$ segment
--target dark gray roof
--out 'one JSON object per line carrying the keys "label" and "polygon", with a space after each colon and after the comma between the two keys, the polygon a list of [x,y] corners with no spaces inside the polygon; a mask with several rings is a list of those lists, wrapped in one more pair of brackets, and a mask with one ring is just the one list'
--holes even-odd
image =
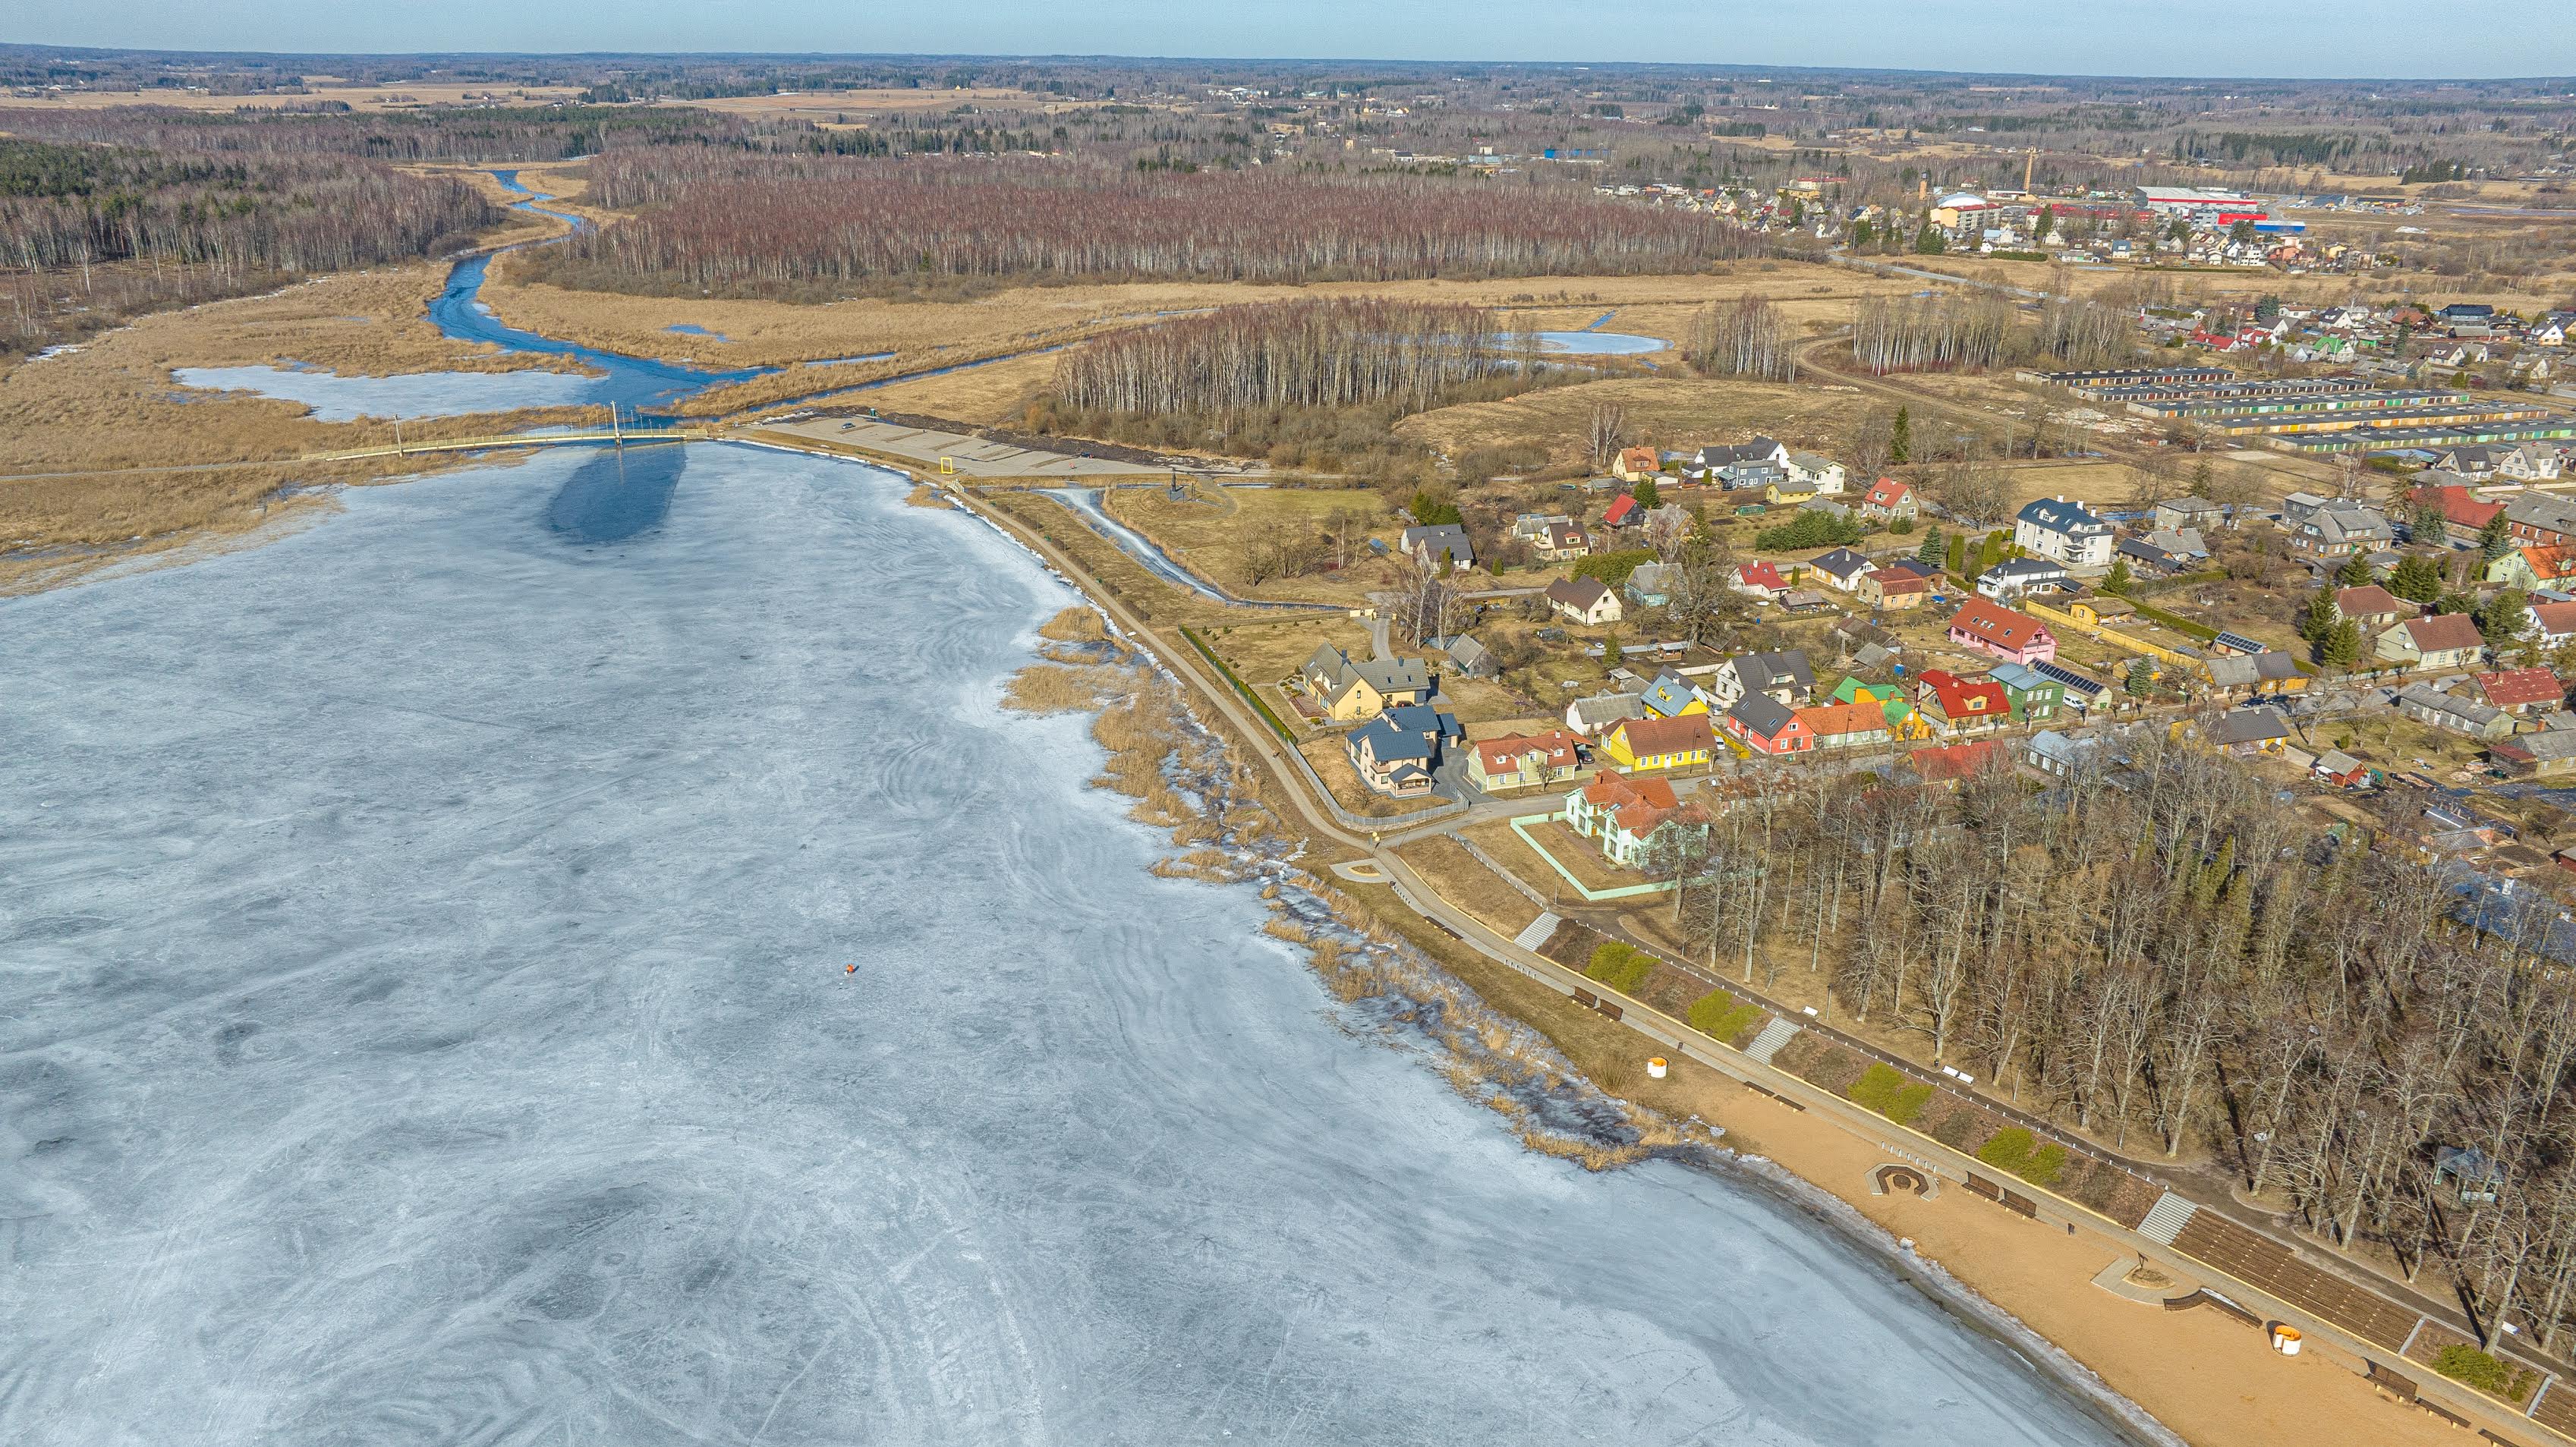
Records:
{"label": "dark gray roof", "polygon": [[1791,721],[1792,710],[1766,695],[1758,692],[1748,692],[1729,709],[1729,716],[1737,720],[1752,732],[1767,737],[1775,735]]}
{"label": "dark gray roof", "polygon": [[2222,715],[2209,726],[2209,737],[2212,742],[2224,746],[2289,738],[2294,734],[2286,716],[2276,708],[2264,706],[2234,710]]}
{"label": "dark gray roof", "polygon": [[1821,571],[1844,577],[1867,571],[1873,566],[1866,557],[1847,547],[1838,547],[1813,559],[1811,565]]}
{"label": "dark gray roof", "polygon": [[2071,535],[2108,533],[2110,526],[2084,508],[2080,503],[2052,498],[2041,498],[2028,504],[2016,515],[2017,521],[2026,521],[2042,528]]}
{"label": "dark gray roof", "polygon": [[1436,755],[1435,745],[1420,732],[1402,727],[1389,715],[1383,714],[1353,731],[1349,746],[1355,750],[1365,747],[1368,753],[1381,764],[1403,761],[1430,762]]}

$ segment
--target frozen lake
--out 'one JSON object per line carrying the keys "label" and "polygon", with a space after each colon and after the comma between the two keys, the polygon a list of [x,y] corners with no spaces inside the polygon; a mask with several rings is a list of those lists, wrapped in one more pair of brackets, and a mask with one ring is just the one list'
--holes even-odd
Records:
{"label": "frozen lake", "polygon": [[1565,1442],[2094,1444],[2115,1438],[2017,1356],[1959,1324],[1858,1249],[1757,1189],[1667,1164],[1596,1177],[1530,1153],[1267,937],[1251,890],[1153,877],[1164,843],[1083,783],[1099,763],[1081,720],[1001,716],[992,702],[1065,589],[966,516],[900,505],[906,484],[867,469],[772,453],[693,446],[620,477],[613,455],[571,454],[345,495],[346,513],[258,549],[0,604],[10,643],[0,733],[0,1439],[15,1444]]}
{"label": "frozen lake", "polygon": [[496,373],[438,372],[375,377],[342,375],[314,369],[248,366],[174,368],[173,377],[185,387],[217,391],[246,391],[259,396],[302,403],[319,422],[349,422],[367,418],[387,420],[444,417],[520,409],[603,403],[610,398],[601,378],[536,369]]}

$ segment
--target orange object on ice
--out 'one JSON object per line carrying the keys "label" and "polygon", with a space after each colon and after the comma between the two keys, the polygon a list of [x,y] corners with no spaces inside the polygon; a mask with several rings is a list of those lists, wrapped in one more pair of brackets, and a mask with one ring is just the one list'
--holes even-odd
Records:
{"label": "orange object on ice", "polygon": [[856,967],[854,963],[845,967],[845,973],[849,973],[854,974]]}

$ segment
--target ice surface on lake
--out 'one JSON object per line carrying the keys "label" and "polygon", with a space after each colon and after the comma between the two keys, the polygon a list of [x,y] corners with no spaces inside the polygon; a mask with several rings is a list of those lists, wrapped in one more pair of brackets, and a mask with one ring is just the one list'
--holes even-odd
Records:
{"label": "ice surface on lake", "polygon": [[1663,339],[1639,335],[1582,330],[1578,331],[1543,331],[1531,333],[1537,340],[1542,353],[1563,355],[1632,355],[1650,353],[1667,349],[1669,344]]}
{"label": "ice surface on lake", "polygon": [[1608,1442],[2090,1444],[2113,1439],[2016,1356],[1964,1328],[1807,1217],[1735,1182],[1661,1165],[1596,1177],[1529,1153],[1411,1052],[1377,1042],[1274,940],[1250,891],[1151,876],[1164,844],[1083,783],[1099,764],[1082,720],[1008,717],[992,704],[1063,588],[966,516],[899,505],[905,484],[865,468],[705,446],[644,476],[649,506],[611,508],[596,454],[347,492],[345,515],[259,549],[0,604],[0,1246],[0,1440],[15,1444],[789,1443]]}
{"label": "ice surface on lake", "polygon": [[427,418],[604,402],[600,378],[534,369],[501,373],[447,372],[406,374],[384,377],[346,376],[324,371],[249,365],[245,366],[176,368],[171,375],[184,386],[201,389],[247,391],[260,396],[303,403],[317,421],[330,422]]}

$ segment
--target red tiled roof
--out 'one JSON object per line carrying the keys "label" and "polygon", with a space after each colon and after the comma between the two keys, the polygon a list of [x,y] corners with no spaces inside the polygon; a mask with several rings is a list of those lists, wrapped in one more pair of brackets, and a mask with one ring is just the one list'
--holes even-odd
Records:
{"label": "red tiled roof", "polygon": [[2474,676],[2491,705],[2507,708],[2524,705],[2556,702],[2564,695],[2564,689],[2557,677],[2547,669],[2535,667],[2480,673]]}
{"label": "red tiled roof", "polygon": [[1613,733],[1624,733],[1631,754],[1640,757],[1713,750],[1716,745],[1708,714],[1689,714],[1667,719],[1640,719],[1624,720],[1614,728]]}
{"label": "red tiled roof", "polygon": [[1661,779],[1634,780],[1615,775],[1603,775],[1584,788],[1583,797],[1596,808],[1619,809],[1642,803],[1665,811],[1678,807],[1677,798],[1669,782]]}
{"label": "red tiled roof", "polygon": [[1963,679],[1945,670],[1931,669],[1919,675],[1920,684],[1935,694],[1944,715],[1953,718],[1965,716],[1986,717],[2009,716],[2009,697],[2001,685],[1990,679]]}
{"label": "red tiled roof", "polygon": [[1879,569],[1865,576],[1875,581],[1882,594],[1900,594],[1929,591],[1930,580],[1918,574],[1900,568],[1896,569]]}
{"label": "red tiled roof", "polygon": [[1950,619],[1950,627],[1980,641],[2016,651],[2028,648],[2045,635],[2046,630],[2037,618],[1982,599],[1971,599]]}
{"label": "red tiled roof", "polygon": [[2504,509],[2504,503],[2479,501],[2466,486],[2446,485],[2438,487],[2417,487],[2415,494],[2416,501],[2435,503],[2442,507],[2447,522],[2465,529],[2482,530],[2493,517]]}
{"label": "red tiled roof", "polygon": [[2483,641],[2474,621],[2466,614],[2440,614],[2433,617],[2409,620],[2403,623],[2419,653],[2479,648]]}
{"label": "red tiled roof", "polygon": [[2576,571],[2576,548],[2564,546],[2543,546],[2519,548],[2522,559],[2535,578],[2546,580],[2563,579]]}
{"label": "red tiled roof", "polygon": [[1864,496],[1864,502],[1893,507],[1908,495],[1910,489],[1907,483],[1893,478],[1880,478]]}
{"label": "red tiled roof", "polygon": [[1739,578],[1747,586],[1776,591],[1785,590],[1789,585],[1773,563],[1765,560],[1742,565],[1739,569]]}
{"label": "red tiled roof", "polygon": [[1633,494],[1622,494],[1605,510],[1604,523],[1613,526],[1623,523],[1639,509]]}
{"label": "red tiled roof", "polygon": [[1973,776],[2004,752],[2005,746],[2001,740],[1987,739],[1951,746],[1922,748],[1911,752],[1908,760],[1918,776],[1932,782],[1966,779]]}

